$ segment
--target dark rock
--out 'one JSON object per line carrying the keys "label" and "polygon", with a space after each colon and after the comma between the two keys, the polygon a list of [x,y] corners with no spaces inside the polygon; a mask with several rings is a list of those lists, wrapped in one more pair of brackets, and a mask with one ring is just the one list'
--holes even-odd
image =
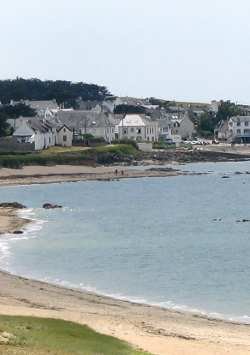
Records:
{"label": "dark rock", "polygon": [[27,207],[17,202],[3,202],[5,203],[0,203],[0,208],[9,208],[20,209],[24,209]]}
{"label": "dark rock", "polygon": [[222,179],[228,179],[231,178],[227,175],[224,175],[223,174]]}
{"label": "dark rock", "polygon": [[22,231],[16,230],[18,231],[14,231],[13,234],[23,234],[23,231]]}
{"label": "dark rock", "polygon": [[237,223],[243,223],[250,222],[250,220],[248,219],[243,219],[241,220],[236,220]]}
{"label": "dark rock", "polygon": [[53,209],[62,208],[62,206],[60,205],[48,203],[44,203],[46,204],[43,204],[43,208],[46,209]]}

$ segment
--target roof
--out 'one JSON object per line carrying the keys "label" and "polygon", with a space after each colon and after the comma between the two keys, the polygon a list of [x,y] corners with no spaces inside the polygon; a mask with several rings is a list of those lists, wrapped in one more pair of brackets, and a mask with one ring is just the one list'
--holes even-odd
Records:
{"label": "roof", "polygon": [[120,122],[118,126],[120,127],[123,126],[133,127],[140,126],[144,126],[146,125],[145,120],[141,115],[135,114],[127,114]]}
{"label": "roof", "polygon": [[230,120],[233,120],[235,122],[241,121],[240,122],[250,121],[250,116],[234,116],[230,118],[232,119]]}
{"label": "roof", "polygon": [[115,120],[115,115],[107,114],[102,112],[100,113],[91,111],[79,110],[74,110],[72,111],[58,111],[57,116],[56,114],[56,119],[58,123],[64,124],[71,129],[79,130],[92,127],[101,127],[114,126],[119,123]]}
{"label": "roof", "polygon": [[36,110],[48,110],[46,109],[52,110],[56,110],[58,109],[58,105],[56,101],[56,100],[27,100],[24,102],[32,108]]}
{"label": "roof", "polygon": [[67,125],[63,124],[63,125],[57,128],[57,130],[58,132],[62,130],[64,128],[65,128],[72,132],[72,131]]}
{"label": "roof", "polygon": [[24,126],[21,126],[14,131],[13,136],[31,136],[35,133],[34,130],[27,125],[22,125]]}
{"label": "roof", "polygon": [[23,118],[23,117],[19,119],[16,120],[19,121],[16,126],[17,128],[13,134],[15,136],[22,136],[33,135],[35,132],[46,133],[50,131],[54,128],[58,126],[53,122],[42,120],[41,120],[37,117],[29,117]]}

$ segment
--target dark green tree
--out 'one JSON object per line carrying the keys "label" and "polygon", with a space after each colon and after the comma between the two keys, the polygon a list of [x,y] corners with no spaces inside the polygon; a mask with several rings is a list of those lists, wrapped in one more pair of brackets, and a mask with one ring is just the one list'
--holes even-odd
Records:
{"label": "dark green tree", "polygon": [[5,113],[4,113],[0,111],[0,137],[1,137],[11,134],[11,130],[10,126],[7,122],[7,118],[8,118]]}
{"label": "dark green tree", "polygon": [[72,105],[79,97],[85,100],[95,100],[102,101],[107,96],[111,96],[108,90],[105,86],[101,86],[94,84],[88,84],[81,82],[75,83],[68,81],[59,80],[55,81],[49,80],[43,81],[36,78],[29,79],[17,78],[14,80],[0,80],[0,101],[5,104],[9,103],[12,99],[18,101],[22,99],[37,100],[49,100],[56,99],[58,104],[64,103],[66,106],[69,101]]}

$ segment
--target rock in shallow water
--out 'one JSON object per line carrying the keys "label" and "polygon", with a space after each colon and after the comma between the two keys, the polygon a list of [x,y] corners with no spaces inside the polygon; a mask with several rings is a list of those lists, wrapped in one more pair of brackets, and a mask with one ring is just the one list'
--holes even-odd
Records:
{"label": "rock in shallow water", "polygon": [[46,209],[51,209],[62,208],[62,206],[60,205],[48,203],[44,203],[46,204],[43,204],[43,208]]}

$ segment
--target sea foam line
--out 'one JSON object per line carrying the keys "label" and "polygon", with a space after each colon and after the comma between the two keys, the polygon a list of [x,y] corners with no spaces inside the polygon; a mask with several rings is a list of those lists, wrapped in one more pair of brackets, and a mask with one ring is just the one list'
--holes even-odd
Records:
{"label": "sea foam line", "polygon": [[42,220],[40,219],[34,218],[35,213],[34,209],[31,208],[29,209],[18,210],[18,216],[23,219],[27,219],[30,221],[27,225],[23,227],[23,234],[18,235],[7,233],[0,237],[0,264],[1,268],[6,270],[9,266],[9,259],[11,255],[11,245],[16,242],[26,240],[37,238],[37,232],[41,230],[43,226],[43,224],[47,222],[46,220]]}
{"label": "sea foam line", "polygon": [[223,314],[218,312],[211,312],[184,305],[177,304],[171,301],[156,302],[150,301],[142,297],[126,296],[118,293],[114,293],[104,292],[94,287],[85,285],[81,283],[77,285],[67,281],[59,279],[60,278],[55,279],[47,278],[48,277],[40,279],[40,281],[59,286],[73,289],[78,290],[96,295],[110,298],[119,301],[123,301],[128,302],[134,304],[138,304],[148,306],[156,307],[181,313],[188,313],[191,315],[196,315],[202,318],[212,319],[241,324],[250,325],[250,316],[246,315],[239,316],[227,314]]}

